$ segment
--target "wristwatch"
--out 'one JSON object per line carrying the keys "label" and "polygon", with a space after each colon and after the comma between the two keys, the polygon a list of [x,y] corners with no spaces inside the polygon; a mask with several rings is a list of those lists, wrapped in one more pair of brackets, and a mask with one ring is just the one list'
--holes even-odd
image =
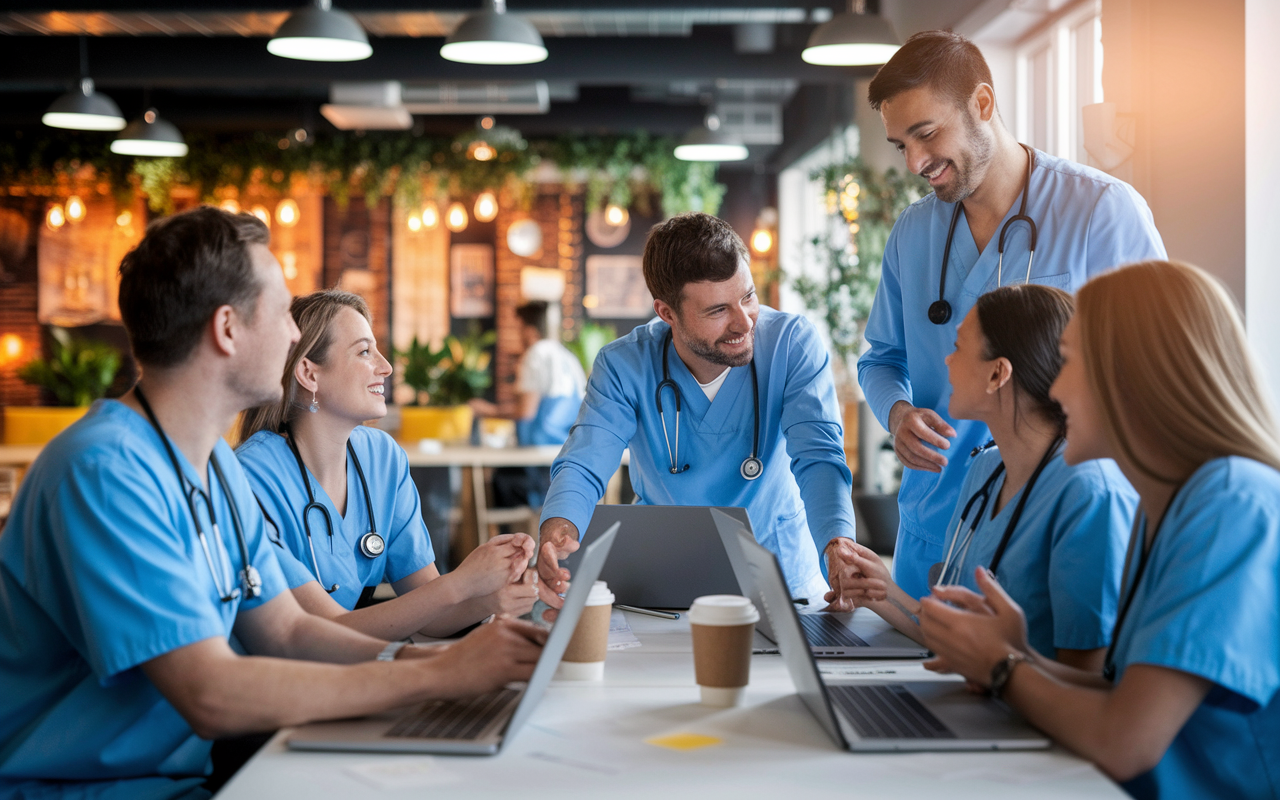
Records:
{"label": "wristwatch", "polygon": [[1002,695],[1008,681],[1017,665],[1031,660],[1027,655],[1017,652],[1012,652],[995,664],[991,670],[988,690],[992,697],[999,699]]}
{"label": "wristwatch", "polygon": [[409,643],[402,640],[390,642],[376,657],[377,661],[389,662],[394,660],[400,650]]}

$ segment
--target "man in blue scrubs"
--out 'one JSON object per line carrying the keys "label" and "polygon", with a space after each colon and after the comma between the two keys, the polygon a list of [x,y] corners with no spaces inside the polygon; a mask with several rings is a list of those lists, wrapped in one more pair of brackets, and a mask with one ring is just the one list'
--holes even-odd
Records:
{"label": "man in blue scrubs", "polygon": [[643,270],[658,318],[603,348],[594,363],[581,411],[552,470],[552,482],[542,514],[539,566],[541,599],[558,608],[568,572],[556,563],[574,550],[625,448],[630,448],[630,477],[640,502],[658,505],[700,505],[746,507],[757,539],[777,555],[794,597],[819,598],[828,590],[819,565],[817,545],[854,534],[850,473],[845,462],[842,425],[827,353],[813,326],[802,317],[759,306],[744,244],[727,223],[704,213],[676,216],[651,230],[643,255]]}
{"label": "man in blue scrubs", "polygon": [[25,478],[0,541],[0,797],[205,798],[211,739],[323,719],[356,716],[436,697],[474,694],[530,677],[543,637],[533,626],[503,620],[440,652],[387,643],[301,610],[284,581],[246,478],[222,436],[242,409],[281,398],[280,377],[289,349],[298,339],[280,266],[267,248],[268,229],[253,216],[204,207],[155,224],[121,265],[120,309],[142,377],[124,398],[97,402],[84,418],[48,444]]}
{"label": "man in blue scrubs", "polygon": [[904,154],[908,170],[927,179],[935,191],[908,208],[896,222],[884,253],[882,277],[865,332],[870,348],[859,360],[859,383],[876,418],[894,435],[895,451],[906,468],[899,493],[900,523],[894,562],[894,580],[912,597],[927,595],[929,566],[941,561],[947,521],[956,505],[972,451],[990,438],[981,422],[952,420],[947,413],[949,387],[944,359],[954,348],[956,329],[980,295],[1001,285],[1031,281],[1074,291],[1091,276],[1133,261],[1167,257],[1147,204],[1132,187],[1100,171],[1021,146],[1006,129],[997,110],[990,72],[978,49],[962,37],[944,30],[915,34],[876,75],[869,88],[870,105],[880,111],[889,140]]}

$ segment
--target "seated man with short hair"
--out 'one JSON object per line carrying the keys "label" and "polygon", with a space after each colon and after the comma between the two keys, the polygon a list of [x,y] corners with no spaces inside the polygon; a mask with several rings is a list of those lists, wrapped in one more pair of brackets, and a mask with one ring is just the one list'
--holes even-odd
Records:
{"label": "seated man with short hair", "polygon": [[267,248],[268,229],[254,217],[205,207],[157,222],[121,265],[120,308],[142,377],[124,398],[97,402],[84,418],[48,444],[24,480],[0,543],[0,797],[204,798],[211,739],[323,719],[357,716],[435,698],[475,695],[530,676],[546,636],[531,624],[502,619],[445,648],[402,648],[303,611],[287,588],[245,475],[221,435],[242,409],[280,398],[284,360],[298,336],[280,266]]}

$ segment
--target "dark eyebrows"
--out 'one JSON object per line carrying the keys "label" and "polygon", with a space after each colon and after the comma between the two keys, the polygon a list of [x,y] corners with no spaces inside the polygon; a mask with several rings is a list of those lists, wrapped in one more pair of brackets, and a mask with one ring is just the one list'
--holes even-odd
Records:
{"label": "dark eyebrows", "polygon": [[[925,120],[912,124],[905,132],[909,135],[915,135],[920,129],[937,124],[934,120]],[[900,145],[902,142],[891,137],[887,137],[887,141],[896,145]]]}
{"label": "dark eyebrows", "polygon": [[[728,307],[729,304],[725,303],[721,303],[702,309],[701,314],[709,314]],[[740,302],[745,299],[756,293],[756,289],[754,286],[740,298]]]}

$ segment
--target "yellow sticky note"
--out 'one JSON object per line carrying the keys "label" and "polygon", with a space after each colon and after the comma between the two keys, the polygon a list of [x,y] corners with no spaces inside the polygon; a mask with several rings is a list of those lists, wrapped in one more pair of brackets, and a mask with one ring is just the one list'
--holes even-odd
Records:
{"label": "yellow sticky note", "polygon": [[687,751],[722,744],[722,739],[716,737],[698,734],[686,733],[679,733],[665,736],[656,737],[645,740],[646,743],[679,751]]}

